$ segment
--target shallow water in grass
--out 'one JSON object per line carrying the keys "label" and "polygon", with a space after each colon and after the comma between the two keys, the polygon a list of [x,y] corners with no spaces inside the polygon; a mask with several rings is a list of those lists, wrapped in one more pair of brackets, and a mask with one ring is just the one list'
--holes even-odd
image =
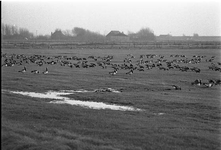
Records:
{"label": "shallow water in grass", "polygon": [[[21,94],[21,95],[33,97],[38,98],[53,99],[57,99],[49,102],[49,103],[60,104],[67,104],[80,106],[93,109],[107,109],[125,111],[143,111],[142,109],[126,106],[116,105],[112,104],[108,104],[100,102],[84,101],[71,99],[67,97],[61,96],[64,95],[70,95],[75,93],[98,92],[104,92],[104,90],[101,90],[100,89],[91,91],[85,90],[68,90],[54,91],[50,91],[43,93],[30,92],[16,91],[8,91],[8,92],[16,94]],[[110,88],[107,88],[107,92],[110,92],[119,93],[121,92]]]}

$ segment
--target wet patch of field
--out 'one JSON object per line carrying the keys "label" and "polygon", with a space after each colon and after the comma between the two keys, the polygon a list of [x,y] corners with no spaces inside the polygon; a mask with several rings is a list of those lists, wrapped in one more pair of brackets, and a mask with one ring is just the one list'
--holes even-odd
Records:
{"label": "wet patch of field", "polygon": [[19,94],[21,95],[28,96],[36,98],[49,99],[57,99],[49,102],[49,103],[60,104],[66,104],[75,105],[87,108],[96,109],[107,109],[125,111],[145,111],[140,109],[127,106],[122,106],[114,104],[107,104],[100,102],[88,101],[84,101],[72,99],[69,98],[64,96],[65,95],[70,95],[76,93],[85,93],[104,92],[108,92],[119,93],[121,92],[110,88],[105,88],[107,89],[97,89],[92,91],[84,90],[75,90],[77,91],[71,90],[52,91],[50,91],[43,93],[30,92],[20,91],[9,91],[3,90],[3,92],[7,92],[15,94]]}

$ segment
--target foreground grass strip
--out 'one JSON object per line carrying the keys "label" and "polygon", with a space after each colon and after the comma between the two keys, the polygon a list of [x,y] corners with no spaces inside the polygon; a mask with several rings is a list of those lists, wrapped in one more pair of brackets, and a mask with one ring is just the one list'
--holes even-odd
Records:
{"label": "foreground grass strip", "polygon": [[2,148],[5,149],[17,149],[15,150],[21,149],[34,150],[32,149],[47,150],[63,150],[76,149],[80,149],[85,150],[83,149],[98,150],[104,150],[108,149],[113,150],[120,150],[114,147],[119,145],[113,145],[109,142],[99,139],[89,137],[80,135],[70,131],[54,128],[49,128],[38,125],[37,124],[35,128],[30,128],[27,126],[21,123],[8,121],[4,121],[2,126],[4,130],[3,129],[2,138]]}
{"label": "foreground grass strip", "polygon": [[[38,98],[53,99],[57,99],[49,102],[49,103],[60,104],[67,104],[81,106],[86,108],[97,109],[107,109],[125,111],[144,111],[141,109],[128,106],[124,106],[112,104],[106,104],[101,102],[83,101],[71,99],[67,97],[61,96],[64,95],[68,95],[76,93],[74,92],[79,92],[79,89],[78,91],[68,90],[64,90],[60,91],[50,91],[43,93],[30,92],[16,91],[8,91],[8,92],[16,94],[21,94],[21,95],[33,97]],[[90,92],[95,92],[98,90],[93,90],[95,91],[87,91]],[[112,90],[116,93],[119,93],[115,91],[117,90]],[[87,92],[85,89],[84,92]]]}

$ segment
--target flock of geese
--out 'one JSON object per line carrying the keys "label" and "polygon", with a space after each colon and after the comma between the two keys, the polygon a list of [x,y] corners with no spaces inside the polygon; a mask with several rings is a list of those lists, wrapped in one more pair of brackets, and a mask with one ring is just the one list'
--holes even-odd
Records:
{"label": "flock of geese", "polygon": [[[24,67],[23,69],[18,71],[18,72],[25,73],[27,70],[25,66]],[[41,72],[38,70],[32,70],[31,73],[38,74]],[[48,70],[46,66],[46,70],[41,73],[43,74],[48,74]]]}
{"label": "flock of geese", "polygon": [[215,85],[220,85],[221,84],[221,80],[220,79],[216,80],[211,80],[213,79],[208,80],[208,83],[204,83],[200,80],[202,79],[196,79],[195,81],[190,84],[193,85],[202,86],[202,85],[209,88]]}
{"label": "flock of geese", "polygon": [[[3,67],[24,66],[22,70],[18,70],[18,72],[23,73],[27,72],[26,66],[29,64],[35,64],[38,66],[51,65],[55,65],[66,66],[72,68],[83,68],[100,67],[103,69],[110,68],[114,69],[108,73],[113,76],[118,74],[119,70],[127,70],[126,75],[132,75],[136,71],[142,72],[143,71],[150,70],[155,68],[164,71],[175,70],[183,72],[191,71],[190,72],[200,73],[201,69],[193,65],[204,62],[205,63],[211,63],[208,67],[209,70],[221,72],[221,62],[214,62],[215,56],[208,58],[205,56],[195,55],[188,59],[186,55],[169,55],[170,59],[166,59],[164,55],[149,54],[141,55],[136,59],[134,55],[129,54],[121,61],[117,61],[113,59],[114,57],[109,55],[104,57],[97,56],[81,57],[74,56],[70,57],[61,55],[57,56],[32,55],[30,56],[22,54],[13,54],[1,53],[2,59],[1,63]],[[220,84],[220,79],[216,80],[209,79],[207,83],[202,83],[201,79],[197,79],[191,83],[193,85],[209,87]],[[34,74],[48,74],[49,71],[47,66],[44,71],[34,70],[29,71]],[[172,87],[176,90],[181,90],[181,88],[175,85]]]}

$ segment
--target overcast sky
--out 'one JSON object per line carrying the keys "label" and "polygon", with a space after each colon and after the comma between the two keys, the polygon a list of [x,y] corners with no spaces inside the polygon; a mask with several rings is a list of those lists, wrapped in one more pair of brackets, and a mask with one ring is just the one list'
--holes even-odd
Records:
{"label": "overcast sky", "polygon": [[49,0],[43,1],[22,1],[19,0],[15,1],[2,1],[2,23],[13,25],[26,28],[31,32],[35,34],[49,34],[58,28],[62,30],[71,29],[75,27],[80,27],[105,35],[112,30],[118,30],[127,34],[129,32],[127,31],[136,32],[142,28],[148,27],[154,31],[155,35],[166,34],[171,34],[175,36],[189,35],[193,35],[193,33],[197,33],[202,36],[221,36],[220,22],[221,20],[221,3],[215,0],[205,1],[195,1],[197,0],[175,2],[177,1],[160,1],[122,0],[115,0],[102,2],[98,0],[68,1],[65,0],[61,1],[55,1],[53,2]]}

